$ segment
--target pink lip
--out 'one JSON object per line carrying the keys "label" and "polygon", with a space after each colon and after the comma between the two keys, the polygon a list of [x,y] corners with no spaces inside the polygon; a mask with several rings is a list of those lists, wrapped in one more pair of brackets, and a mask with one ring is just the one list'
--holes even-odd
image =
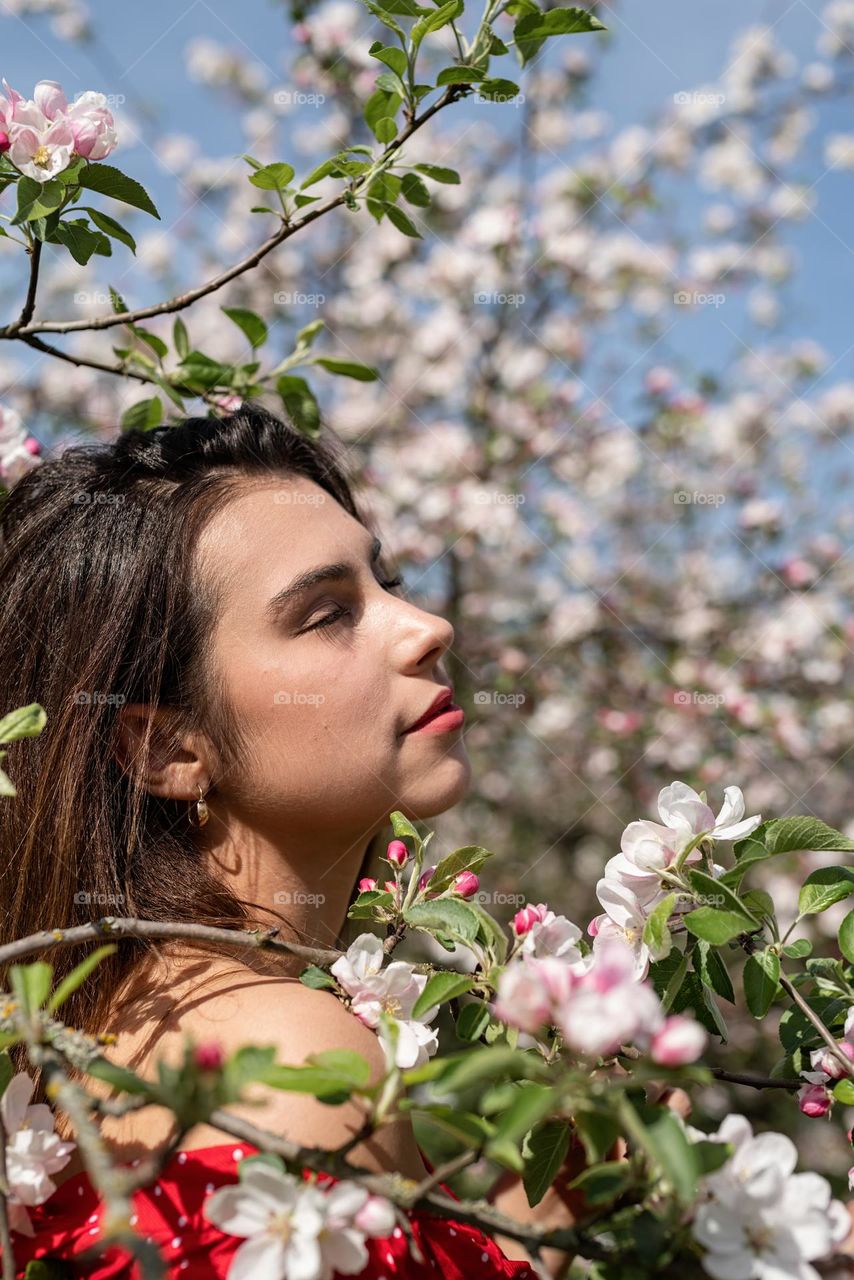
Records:
{"label": "pink lip", "polygon": [[464,722],[464,711],[453,703],[453,691],[449,688],[443,688],[425,713],[407,729],[406,733],[426,731],[433,732],[446,732],[453,728],[459,727]]}

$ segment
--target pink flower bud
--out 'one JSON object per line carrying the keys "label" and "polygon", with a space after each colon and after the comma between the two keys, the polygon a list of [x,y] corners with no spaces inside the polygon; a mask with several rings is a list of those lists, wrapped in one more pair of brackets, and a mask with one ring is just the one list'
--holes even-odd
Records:
{"label": "pink flower bud", "polygon": [[7,133],[3,131],[0,131],[0,152],[8,150],[11,144],[10,139]]}
{"label": "pink flower bud", "polygon": [[376,890],[378,886],[376,878],[364,877],[358,881],[358,888],[360,892]]}
{"label": "pink flower bud", "polygon": [[[41,452],[41,444],[33,437],[27,437],[24,442],[24,447],[28,452],[34,456],[38,456]],[[0,150],[2,150],[2,144],[0,141]]]}
{"label": "pink flower bud", "polygon": [[537,905],[528,904],[517,912],[513,918],[512,927],[517,937],[521,937],[528,933],[535,923],[541,922],[548,910],[546,904],[541,903]]}
{"label": "pink flower bud", "polygon": [[406,865],[409,858],[409,852],[404,842],[398,839],[394,839],[388,844],[386,857],[390,864],[398,868],[402,868]]}
{"label": "pink flower bud", "polygon": [[666,1019],[665,1023],[652,1037],[650,1045],[650,1055],[657,1064],[665,1066],[679,1066],[695,1061],[707,1043],[707,1034],[703,1027],[693,1019],[680,1015],[672,1015]]}
{"label": "pink flower bud", "polygon": [[812,1118],[824,1116],[830,1108],[832,1103],[831,1096],[823,1085],[815,1084],[802,1086],[798,1093],[798,1101],[801,1112]]}
{"label": "pink flower bud", "polygon": [[433,875],[436,869],[435,865],[431,865],[424,870],[420,876],[418,885],[419,891],[423,892]]}
{"label": "pink flower bud", "polygon": [[456,893],[465,898],[470,898],[478,891],[479,885],[479,879],[477,875],[470,871],[463,871],[456,876],[452,885],[452,892]]}
{"label": "pink flower bud", "polygon": [[[811,1064],[814,1070],[820,1070],[833,1079],[842,1079],[846,1074],[845,1069],[835,1056],[830,1052],[828,1048],[824,1048],[813,1051],[811,1055]],[[854,1043],[844,1040],[836,1043],[838,1050],[850,1061],[854,1062]]]}
{"label": "pink flower bud", "polygon": [[222,1046],[216,1041],[202,1042],[195,1046],[193,1052],[193,1062],[201,1071],[215,1071],[221,1068],[225,1060]]}
{"label": "pink flower bud", "polygon": [[388,880],[384,882],[384,889],[388,892],[393,893],[396,891],[397,887],[396,883],[392,880]]}
{"label": "pink flower bud", "polygon": [[354,1225],[366,1234],[373,1237],[385,1237],[392,1233],[396,1221],[394,1208],[390,1201],[381,1196],[375,1195],[370,1195],[365,1203],[353,1218]]}

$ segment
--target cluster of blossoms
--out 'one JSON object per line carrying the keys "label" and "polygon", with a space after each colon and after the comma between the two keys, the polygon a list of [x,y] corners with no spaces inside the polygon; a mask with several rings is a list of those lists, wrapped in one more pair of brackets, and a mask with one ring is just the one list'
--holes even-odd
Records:
{"label": "cluster of blossoms", "polygon": [[702,1261],[705,1272],[717,1280],[778,1280],[782,1277],[795,1277],[799,1280],[819,1280],[819,1274],[810,1261],[825,1257],[847,1238],[852,1225],[844,1203],[832,1199],[829,1183],[815,1172],[794,1173],[798,1152],[788,1137],[774,1132],[754,1135],[746,1117],[730,1114],[711,1135],[686,1125],[689,1136],[693,1139],[732,1143],[734,1155],[720,1168],[701,1180],[701,1195],[692,1224],[693,1235],[706,1251]]}
{"label": "cluster of blossoms", "polygon": [[424,1064],[438,1049],[437,1031],[429,1025],[438,1011],[438,1006],[433,1006],[417,1018],[412,1017],[412,1009],[427,983],[427,976],[416,973],[412,965],[404,961],[393,961],[383,969],[384,952],[382,943],[376,935],[365,933],[360,935],[331,967],[330,971],[350,997],[352,1012],[364,1023],[377,1031],[389,1064],[403,1069]]}
{"label": "cluster of blossoms", "polygon": [[25,1072],[19,1072],[12,1078],[0,1099],[0,1113],[6,1136],[5,1160],[10,1193],[8,1198],[10,1227],[21,1234],[33,1236],[33,1229],[26,1207],[41,1204],[57,1189],[50,1176],[65,1167],[76,1146],[75,1142],[65,1141],[54,1131],[54,1116],[46,1104],[30,1105],[35,1081]]}
{"label": "cluster of blossoms", "polygon": [[[418,884],[418,892],[426,898],[449,896],[458,896],[464,898],[472,898],[479,888],[479,878],[473,871],[463,871],[458,874],[447,889],[438,894],[431,894],[427,888],[436,869],[436,865],[428,865],[420,874]],[[402,839],[391,840],[387,848],[386,858],[398,874],[402,871],[410,859],[410,852]],[[397,907],[401,905],[402,885],[399,879],[384,881],[383,888],[392,894]],[[358,884],[359,891],[377,890],[380,886],[374,877],[363,877]]]}
{"label": "cluster of blossoms", "polygon": [[[817,1117],[825,1115],[831,1108],[833,1101],[831,1090],[837,1081],[845,1076],[845,1070],[842,1064],[827,1047],[823,1046],[812,1051],[810,1057],[812,1070],[800,1072],[807,1083],[799,1090],[798,1099],[801,1111],[808,1116]],[[837,1042],[837,1048],[849,1061],[854,1062],[854,1005],[849,1010],[844,1024],[843,1039]],[[854,1167],[849,1173],[849,1183],[854,1190]]]}
{"label": "cluster of blossoms", "polygon": [[706,1043],[706,1032],[692,1019],[680,1015],[666,1016],[652,985],[639,979],[631,949],[616,938],[605,942],[598,950],[583,954],[577,944],[581,937],[579,927],[542,904],[526,906],[514,918],[513,929],[523,941],[500,977],[492,1012],[501,1020],[531,1035],[546,1026],[556,1026],[568,1047],[582,1054],[598,1056],[616,1051],[621,1044],[632,1042],[660,1064],[679,1065],[695,1060]]}
{"label": "cluster of blossoms", "polygon": [[33,99],[25,99],[3,79],[2,83],[7,96],[0,94],[0,149],[23,174],[43,183],[65,170],[77,155],[91,161],[104,159],[118,145],[115,124],[104,94],[92,91],[83,92],[70,105],[60,84],[49,79],[36,83]]}
{"label": "cluster of blossoms", "polygon": [[[637,820],[626,826],[621,839],[621,851],[606,862],[604,877],[598,881],[595,892],[604,911],[589,923],[588,932],[594,939],[594,951],[607,940],[617,939],[629,945],[633,953],[639,978],[645,977],[651,960],[656,960],[643,940],[644,925],[649,915],[671,890],[663,885],[663,878],[689,846],[693,846],[683,860],[687,863],[701,860],[700,839],[737,840],[746,837],[762,822],[761,815],[743,818],[745,806],[741,788],[734,786],[725,787],[723,805],[717,817],[697,792],[684,783],[677,781],[661,789],[658,799],[660,822]],[[723,869],[714,864],[715,874]]]}
{"label": "cluster of blossoms", "polygon": [[41,447],[38,441],[27,433],[19,414],[14,410],[0,406],[0,478],[9,484],[13,484],[27,472],[39,464]]}
{"label": "cluster of blossoms", "polygon": [[229,1267],[229,1280],[254,1280],[258,1277],[293,1277],[302,1280],[330,1280],[334,1274],[359,1274],[370,1260],[364,1238],[389,1236],[395,1225],[395,1210],[391,1202],[352,1181],[340,1181],[325,1188],[314,1182],[306,1182],[265,1162],[250,1160],[240,1171],[240,1182],[220,1188],[210,1193],[203,1207],[204,1216],[227,1234],[245,1237]]}

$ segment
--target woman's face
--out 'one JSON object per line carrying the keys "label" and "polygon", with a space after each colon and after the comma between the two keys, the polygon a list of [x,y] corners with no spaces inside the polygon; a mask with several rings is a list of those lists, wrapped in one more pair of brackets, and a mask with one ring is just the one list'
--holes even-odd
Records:
{"label": "woman's face", "polygon": [[[446,810],[463,796],[471,776],[461,727],[442,732],[405,732],[449,682],[441,661],[454,640],[453,625],[382,586],[383,573],[372,557],[373,535],[322,488],[302,477],[284,477],[278,482],[266,480],[232,500],[205,528],[198,547],[202,570],[223,586],[223,603],[213,635],[213,661],[251,746],[235,773],[213,778],[220,808],[256,827],[314,836],[323,831],[360,838],[378,831],[393,809],[421,819]],[[335,564],[346,566],[345,574],[297,590],[274,606],[273,600],[305,573]]]}

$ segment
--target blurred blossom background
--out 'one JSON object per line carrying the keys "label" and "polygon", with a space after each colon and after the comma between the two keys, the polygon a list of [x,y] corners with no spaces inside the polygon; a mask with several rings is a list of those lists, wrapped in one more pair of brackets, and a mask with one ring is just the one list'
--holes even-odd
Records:
{"label": "blurred blossom background", "polygon": [[[720,0],[706,13],[672,0],[591,5],[609,32],[550,41],[519,78],[520,97],[500,104],[469,99],[441,115],[406,144],[406,160],[459,168],[461,185],[436,185],[431,209],[408,209],[424,239],[413,239],[364,212],[335,211],[274,252],[256,269],[182,313],[195,345],[221,361],[247,359],[247,344],[220,306],[251,307],[270,324],[269,361],[290,352],[298,328],[323,318],[330,351],[379,367],[380,381],[364,383],[312,371],[312,386],[413,596],[450,618],[457,632],[449,669],[466,716],[475,779],[468,800],[435,822],[438,846],[479,843],[497,851],[480,883],[496,915],[508,918],[522,901],[545,901],[583,926],[598,909],[593,890],[628,821],[656,815],[658,789],[677,778],[706,791],[716,812],[727,784],[742,787],[749,815],[814,814],[854,837],[852,472],[854,236],[854,0]],[[110,311],[109,285],[132,307],[172,295],[242,258],[271,233],[240,154],[292,163],[302,175],[345,143],[372,141],[360,113],[379,69],[367,51],[382,29],[356,0],[287,5],[269,0],[114,6],[103,0],[7,0],[0,9],[1,74],[25,96],[39,78],[58,79],[70,97],[89,87],[107,93],[120,135],[116,161],[149,189],[163,222],[114,207],[139,239],[136,259],[120,247],[83,267],[45,245],[38,316],[74,319]],[[45,444],[112,435],[139,388],[8,342],[0,350],[0,396]],[[842,1125],[802,1118],[791,1095],[741,1090],[737,1103],[753,1122],[796,1134],[803,1164],[831,1177],[838,1195],[847,1161]],[[789,925],[804,873],[838,856],[807,853],[772,860],[755,876]],[[775,1006],[762,1023],[734,1015],[728,1059],[770,1069],[779,1054]],[[1,313],[15,315],[26,289],[21,248],[0,238]],[[811,921],[818,953],[832,954],[844,901]],[[109,336],[89,333],[60,338],[62,350],[109,359]],[[731,1109],[727,1090],[713,1087],[700,1100],[710,1122]],[[437,68],[457,52],[448,28],[432,38]],[[168,342],[172,316],[148,322]]]}

